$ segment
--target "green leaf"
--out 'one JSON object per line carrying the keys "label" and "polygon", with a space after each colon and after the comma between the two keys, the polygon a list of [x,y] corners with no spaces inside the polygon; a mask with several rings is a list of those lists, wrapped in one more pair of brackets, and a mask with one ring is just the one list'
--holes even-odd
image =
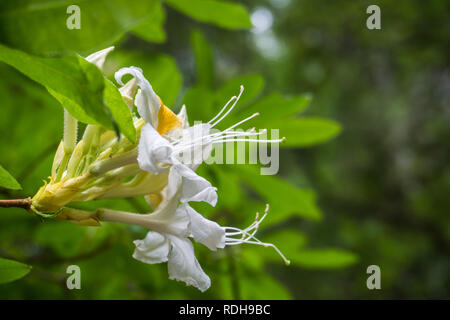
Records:
{"label": "green leaf", "polygon": [[255,275],[250,274],[240,278],[241,291],[242,299],[253,300],[269,299],[272,300],[287,300],[292,299],[292,297],[287,288],[286,288],[279,282],[274,278],[266,273],[259,273]]}
{"label": "green leaf", "polygon": [[[307,242],[307,238],[304,234],[297,230],[290,229],[286,229],[273,232],[269,234],[265,237],[263,237],[262,241],[268,243],[272,243],[277,246],[280,250],[289,260],[291,255],[292,256],[296,255],[300,250]],[[276,252],[271,252],[272,260],[277,259],[278,262],[280,259]],[[266,252],[271,250],[265,250]]]}
{"label": "green leaf", "polygon": [[[301,252],[301,248],[307,243],[307,238],[304,234],[297,230],[289,229],[282,229],[258,237],[262,242],[274,244],[282,253],[285,257],[289,260],[297,255]],[[276,251],[269,247],[269,248],[253,246],[245,249],[244,255],[247,256],[247,251],[254,251],[260,257],[267,261],[278,263],[283,263],[282,259]],[[264,228],[265,220],[260,228]],[[265,218],[268,219],[269,217]]]}
{"label": "green leaf", "polygon": [[30,55],[20,51],[6,47],[0,44],[0,60],[12,66],[30,78],[44,86],[69,112],[73,116],[82,122],[94,124],[100,124],[112,130],[112,121],[107,109],[103,101],[104,78],[101,72],[97,67],[78,56],[72,55],[59,58],[42,58]]}
{"label": "green leaf", "polygon": [[105,78],[105,83],[104,96],[105,102],[111,111],[112,115],[120,130],[131,142],[136,142],[136,130],[134,126],[132,116],[128,106],[127,106],[118,90],[112,82]]}
{"label": "green leaf", "polygon": [[280,128],[280,137],[286,137],[286,142],[280,145],[282,147],[305,147],[325,142],[335,137],[340,133],[341,129],[340,125],[337,122],[325,119],[308,117],[304,117],[285,121],[278,121],[271,124],[271,128]]}
{"label": "green leaf", "polygon": [[197,81],[197,86],[212,87],[214,83],[213,64],[213,54],[212,49],[202,33],[196,31],[191,34],[191,42],[195,58]]}
{"label": "green leaf", "polygon": [[183,99],[183,104],[185,104],[187,109],[188,117],[190,123],[192,124],[196,121],[206,122],[210,120],[214,111],[214,93],[210,90],[204,87],[195,86],[190,88],[187,90]]}
{"label": "green leaf", "polygon": [[263,200],[270,204],[270,209],[269,214],[265,221],[265,225],[274,224],[294,215],[313,220],[319,220],[322,215],[316,204],[316,196],[312,190],[296,188],[276,176],[265,175],[261,175],[258,168],[251,166],[237,165],[232,169],[237,171],[244,182],[261,196]]}
{"label": "green leaf", "polygon": [[349,266],[357,262],[359,258],[354,254],[343,250],[337,249],[307,249],[300,251],[297,255],[290,257],[291,261],[294,265],[298,265],[306,268],[317,269],[326,269],[341,268]]}
{"label": "green leaf", "polygon": [[[126,31],[130,30],[144,21],[152,14],[158,2],[157,0],[92,0],[88,1],[80,0],[67,1],[53,0],[24,0],[11,2],[1,0],[0,9],[0,28],[1,42],[13,47],[36,54],[49,54],[75,52],[85,53],[99,50],[109,46]],[[81,22],[80,29],[67,29],[66,21],[72,15],[65,12],[70,5],[79,5]]]}
{"label": "green leaf", "polygon": [[162,5],[158,1],[158,5],[155,8],[153,14],[142,23],[140,24],[132,30],[133,33],[143,39],[148,41],[157,43],[161,43],[165,42],[166,38],[166,34],[163,26],[166,18],[166,14],[164,9]]}
{"label": "green leaf", "polygon": [[23,277],[29,273],[31,269],[31,266],[16,261],[0,258],[0,284],[11,282],[19,279]]}
{"label": "green leaf", "polygon": [[57,255],[64,258],[69,258],[79,254],[86,238],[87,227],[82,227],[66,222],[60,222],[62,221],[55,222],[47,222],[39,226],[34,235],[34,241],[42,245],[52,248]]}
{"label": "green leaf", "polygon": [[227,170],[225,166],[215,165],[210,167],[214,174],[217,180],[216,184],[220,193],[220,200],[218,204],[221,207],[236,208],[242,200],[242,192],[241,188],[239,184],[240,179],[236,172],[232,170]]}
{"label": "green leaf", "polygon": [[0,165],[0,187],[14,190],[18,190],[22,189],[21,185],[19,184],[13,176]]}
{"label": "green leaf", "polygon": [[240,5],[232,3],[213,0],[165,0],[166,3],[175,9],[191,17],[192,18],[202,22],[214,24],[220,27],[231,29],[241,29],[250,28],[252,25],[247,11]]}
{"label": "green leaf", "polygon": [[249,126],[263,128],[268,128],[273,127],[274,119],[282,119],[291,117],[302,112],[308,107],[311,100],[311,95],[307,94],[286,98],[279,93],[271,93],[252,104],[238,113],[231,116],[231,122],[233,123],[259,112],[260,116],[253,119],[249,122]]}
{"label": "green leaf", "polygon": [[[220,106],[222,106],[233,96],[238,96],[240,89],[240,85],[244,86],[244,90],[242,95],[240,99],[237,104],[236,110],[244,108],[247,104],[257,98],[264,88],[265,82],[264,78],[258,74],[251,74],[247,75],[244,75],[234,78],[221,87],[217,92],[218,111],[220,110]],[[232,112],[236,115],[236,111]]]}

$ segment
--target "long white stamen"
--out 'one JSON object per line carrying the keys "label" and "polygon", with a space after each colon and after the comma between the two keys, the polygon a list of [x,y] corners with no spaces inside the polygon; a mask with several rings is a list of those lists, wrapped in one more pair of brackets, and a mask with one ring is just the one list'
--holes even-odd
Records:
{"label": "long white stamen", "polygon": [[[264,219],[267,215],[267,212],[259,221],[258,218],[258,212],[254,223],[245,229],[244,230],[240,230],[237,232],[227,233],[227,235],[242,235],[242,238],[240,239],[233,239],[236,240],[240,240],[244,239],[248,240],[253,237],[256,233],[258,229],[260,224]],[[248,233],[252,230],[254,231],[252,233]],[[244,236],[248,235],[247,236],[247,237]]]}
{"label": "long white stamen", "polygon": [[209,124],[219,117],[224,111],[232,101],[236,100],[238,98],[235,96],[233,96],[225,105],[216,116],[209,121],[208,120],[208,124]]}
{"label": "long white stamen", "polygon": [[212,128],[219,123],[233,110],[243,93],[244,89],[244,88],[241,84],[240,88],[240,92],[238,96],[231,107],[230,108],[225,114],[211,125],[211,129]]}
{"label": "long white stamen", "polygon": [[[213,139],[209,139],[214,135],[208,135],[195,139],[184,145],[182,144],[178,146],[175,152],[179,153],[196,145],[200,146],[204,144],[199,140],[207,139],[206,140],[205,144],[214,143],[215,141],[229,139],[229,138],[247,136],[255,136],[263,134],[267,131],[265,129],[261,131],[263,132],[252,132],[254,131],[246,132],[240,132],[236,131],[232,132],[227,135],[217,137]],[[232,142],[236,140],[231,140],[227,142]]]}
{"label": "long white stamen", "polygon": [[[213,127],[219,122],[227,115],[229,114],[236,104],[240,97],[243,91],[243,86],[241,86],[241,91],[239,95],[239,97],[233,96],[225,105],[216,116],[211,119],[211,120],[207,122],[207,124],[211,124],[211,122],[212,122],[223,113],[231,102],[235,101],[235,102],[225,115],[218,121],[215,124],[211,125],[211,129]],[[182,141],[183,138],[178,138],[180,139],[177,139],[172,142],[173,144],[177,144]],[[191,142],[199,140],[201,140],[208,136],[203,136],[191,141]],[[210,135],[213,136],[217,135],[218,134],[216,133],[214,134]],[[221,134],[221,132],[217,133],[219,134]]]}
{"label": "long white stamen", "polygon": [[256,136],[261,135],[265,133],[265,131],[259,132],[258,133],[254,132],[244,132],[234,131],[225,135],[220,136],[210,140],[211,141],[216,141],[222,139],[232,138],[235,137],[252,136]]}
{"label": "long white stamen", "polygon": [[244,123],[260,115],[259,113],[254,113],[254,114],[243,120],[242,120],[239,122],[230,127],[223,131],[222,131],[223,133],[227,132]]}
{"label": "long white stamen", "polygon": [[[225,133],[229,132],[236,127],[254,118],[255,117],[259,116],[259,113],[255,113],[249,117],[237,123],[223,131],[218,132],[210,135],[212,136],[210,137],[219,136]],[[252,130],[254,129],[253,127]]]}
{"label": "long white stamen", "polygon": [[[275,245],[269,243],[265,243],[261,241],[254,236],[256,233],[260,224],[265,218],[267,216],[269,208],[267,204],[266,208],[265,213],[260,220],[257,212],[256,216],[255,221],[249,226],[243,230],[237,228],[231,227],[224,227],[226,233],[225,237],[225,241],[226,245],[236,245],[245,243],[259,245],[266,247],[272,247],[282,258],[288,266],[290,262],[281,252]],[[231,230],[233,232],[228,232],[227,230]],[[236,238],[240,236],[240,238]]]}
{"label": "long white stamen", "polygon": [[286,265],[290,265],[290,260],[287,259],[275,245],[268,243],[264,243],[260,241],[245,241],[241,242],[237,242],[227,243],[227,245],[237,245],[243,243],[245,243],[259,245],[266,247],[271,247],[281,256],[284,261]]}
{"label": "long white stamen", "polygon": [[231,230],[235,230],[235,232],[227,232],[226,234],[227,236],[240,235],[244,235],[250,231],[254,229],[257,229],[260,221],[257,220],[254,222],[248,227],[246,229],[242,230],[238,228],[231,227],[227,227],[224,229]]}
{"label": "long white stamen", "polygon": [[[188,144],[185,144],[185,146],[192,145],[196,144],[199,141],[205,139],[210,139],[209,142],[212,141],[211,138],[217,137],[224,134],[224,131],[221,131],[221,132],[210,134],[191,140],[190,140]],[[266,132],[266,129],[264,129],[259,133],[255,133],[255,128],[253,128],[246,132],[238,131],[232,131],[228,133],[231,137],[231,134],[238,134],[243,136],[258,135],[262,134]],[[172,143],[175,145],[179,144],[177,141],[176,143]],[[225,134],[224,137],[228,137]],[[178,139],[181,140],[183,139]]]}
{"label": "long white stamen", "polygon": [[283,139],[267,140],[249,139],[241,139],[223,140],[218,140],[213,143],[215,144],[229,142],[248,142],[267,143],[280,143],[285,141],[285,138],[281,138]]}

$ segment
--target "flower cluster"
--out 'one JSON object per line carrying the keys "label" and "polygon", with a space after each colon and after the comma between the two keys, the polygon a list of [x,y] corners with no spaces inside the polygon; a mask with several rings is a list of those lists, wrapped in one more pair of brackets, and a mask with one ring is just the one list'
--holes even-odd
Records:
{"label": "flower cluster", "polygon": [[[55,219],[65,219],[87,225],[94,225],[102,221],[118,222],[141,226],[150,230],[144,239],[134,241],[135,247],[133,258],[151,264],[168,262],[169,277],[186,283],[204,291],[210,287],[210,278],[205,274],[195,256],[192,239],[214,251],[228,246],[249,243],[274,248],[288,265],[289,262],[273,244],[262,242],[254,236],[259,225],[267,215],[268,205],[262,218],[257,215],[254,222],[244,230],[232,227],[224,227],[204,217],[190,206],[188,202],[205,202],[215,207],[218,200],[217,189],[208,181],[194,172],[204,159],[210,155],[214,145],[226,142],[229,138],[260,143],[277,143],[282,140],[259,140],[251,137],[261,134],[252,130],[245,132],[234,130],[240,125],[258,115],[256,114],[241,121],[222,131],[214,129],[235,107],[243,92],[242,86],[238,96],[231,98],[214,118],[208,122],[189,126],[185,105],[177,115],[169,109],[156,94],[140,69],[136,67],[121,68],[115,75],[116,80],[121,86],[120,91],[131,112],[135,104],[138,114],[133,115],[139,143],[134,144],[124,138],[120,139],[112,132],[95,125],[88,125],[82,139],[69,146],[70,134],[65,135],[56,154],[50,183],[44,185],[33,199],[32,205],[36,212],[59,212]],[[100,209],[90,212],[69,208],[65,206],[73,202],[112,197],[131,197],[144,196],[153,209],[153,213],[139,214],[108,209]],[[86,59],[101,68],[110,48],[91,55]],[[121,81],[127,74],[133,78],[125,84]],[[71,116],[67,114],[66,131],[70,126]]]}

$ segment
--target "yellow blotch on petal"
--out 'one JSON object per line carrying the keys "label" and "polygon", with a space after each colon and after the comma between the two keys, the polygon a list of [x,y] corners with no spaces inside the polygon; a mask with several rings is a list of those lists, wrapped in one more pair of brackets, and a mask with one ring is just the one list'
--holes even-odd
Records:
{"label": "yellow blotch on petal", "polygon": [[182,124],[181,120],[168,108],[163,104],[162,100],[158,97],[160,101],[161,107],[159,108],[158,117],[158,121],[157,132],[162,135],[174,129],[181,128]]}
{"label": "yellow blotch on petal", "polygon": [[162,201],[163,199],[162,195],[159,193],[152,193],[144,197],[146,198],[148,204],[152,207],[153,210],[157,210],[156,209]]}

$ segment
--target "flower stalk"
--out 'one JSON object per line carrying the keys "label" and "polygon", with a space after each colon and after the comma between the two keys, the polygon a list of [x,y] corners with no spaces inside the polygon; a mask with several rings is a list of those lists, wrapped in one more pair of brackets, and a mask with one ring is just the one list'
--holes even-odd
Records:
{"label": "flower stalk", "polygon": [[14,208],[12,207],[22,208],[26,210],[29,210],[31,206],[31,198],[26,198],[24,199],[18,199],[4,200],[0,200],[0,207],[7,208]]}

